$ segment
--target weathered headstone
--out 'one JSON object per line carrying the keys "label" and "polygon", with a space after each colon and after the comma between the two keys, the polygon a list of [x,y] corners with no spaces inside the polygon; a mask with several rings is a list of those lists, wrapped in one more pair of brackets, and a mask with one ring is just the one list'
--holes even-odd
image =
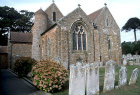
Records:
{"label": "weathered headstone", "polygon": [[134,65],[134,62],[133,61],[129,61],[129,65]]}
{"label": "weathered headstone", "polygon": [[104,92],[114,89],[115,73],[115,64],[116,62],[112,60],[111,60],[107,62],[106,63],[105,72],[104,83],[104,87],[103,92]]}
{"label": "weathered headstone", "polygon": [[86,68],[80,65],[74,66],[75,65],[71,65],[70,68],[70,73],[69,88],[69,95],[85,95],[85,91],[86,77]]}
{"label": "weathered headstone", "polygon": [[127,70],[125,66],[121,66],[121,68],[119,72],[119,84],[118,82],[119,87],[125,85],[127,82]]}
{"label": "weathered headstone", "polygon": [[96,63],[89,64],[86,69],[87,69],[87,75],[86,88],[86,95],[98,95],[99,93],[99,63],[98,62],[94,62]]}
{"label": "weathered headstone", "polygon": [[136,58],[136,63],[140,63],[140,57],[138,55]]}
{"label": "weathered headstone", "polygon": [[124,57],[123,61],[123,65],[126,66],[127,65],[127,61]]}
{"label": "weathered headstone", "polygon": [[128,85],[135,84],[138,77],[138,72],[139,72],[138,68],[135,68],[132,73],[129,83],[130,84]]}
{"label": "weathered headstone", "polygon": [[127,59],[130,60],[131,60],[132,55],[131,54],[127,54]]}
{"label": "weathered headstone", "polygon": [[99,62],[101,68],[103,66],[103,62]]}

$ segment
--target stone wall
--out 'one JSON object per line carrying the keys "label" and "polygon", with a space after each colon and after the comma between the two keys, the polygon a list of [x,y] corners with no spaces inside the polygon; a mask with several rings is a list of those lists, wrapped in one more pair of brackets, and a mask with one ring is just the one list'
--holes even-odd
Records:
{"label": "stone wall", "polygon": [[[99,61],[99,53],[98,46],[99,48],[98,35],[98,31],[93,28],[92,24],[87,16],[83,11],[81,8],[77,8],[61,20],[59,23],[61,27],[62,35],[61,40],[67,41],[69,42],[65,42],[64,47],[66,46],[67,47],[68,45],[68,50],[64,49],[66,50],[62,53],[62,57],[65,57],[67,54],[68,52],[68,62],[69,64],[73,64],[77,62],[78,59],[79,61],[79,59],[84,63],[89,62],[91,63],[95,61]],[[86,28],[87,36],[87,49],[85,51],[79,50],[73,50],[73,45],[72,32],[73,34],[72,28],[73,24],[76,24],[74,23],[79,23],[85,27]]]}
{"label": "stone wall", "polygon": [[55,57],[56,55],[57,57],[57,53],[58,54],[56,50],[58,49],[58,46],[55,45],[57,45],[57,41],[59,40],[56,40],[56,36],[59,36],[55,34],[57,33],[56,32],[58,27],[57,26],[51,29],[42,36],[40,41],[41,45],[40,49],[41,53],[41,60],[51,59]]}
{"label": "stone wall", "polygon": [[[99,31],[100,37],[99,35],[100,43],[100,51],[101,61],[105,63],[107,61],[110,59],[111,59],[115,60],[117,64],[120,64],[122,56],[121,51],[121,47],[120,34],[120,30],[116,22],[110,12],[107,7],[104,7],[101,12],[99,16],[94,20],[94,23],[96,23],[98,31]],[[108,39],[110,39],[110,47],[112,48],[108,49]],[[107,23],[107,18],[108,20],[108,26]]]}
{"label": "stone wall", "polygon": [[[11,62],[10,60],[11,63],[13,68],[13,65],[17,58],[18,59],[20,57],[31,57],[31,52],[32,44],[30,44],[24,43],[26,44],[22,43],[13,43],[15,44],[11,44],[12,51],[9,53],[9,57],[11,56]],[[9,58],[9,59],[10,59],[10,58]]]}
{"label": "stone wall", "polygon": [[40,61],[40,55],[41,57],[40,50],[40,37],[41,33],[45,32],[48,27],[47,28],[48,22],[47,24],[48,19],[47,15],[44,11],[40,9],[41,10],[38,10],[35,14],[35,19],[34,26],[32,28],[32,33],[33,37],[32,44],[32,59],[33,57],[36,61]]}

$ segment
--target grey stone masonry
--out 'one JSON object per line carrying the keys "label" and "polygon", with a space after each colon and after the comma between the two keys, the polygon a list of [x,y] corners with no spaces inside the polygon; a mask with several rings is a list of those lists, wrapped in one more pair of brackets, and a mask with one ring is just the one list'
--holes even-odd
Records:
{"label": "grey stone masonry", "polygon": [[121,66],[121,68],[119,72],[119,84],[118,82],[119,87],[123,86],[123,85],[127,84],[127,68],[125,66]]}
{"label": "grey stone masonry", "polygon": [[135,84],[138,77],[139,69],[137,68],[135,68],[132,73],[129,83],[129,85],[134,84]]}
{"label": "grey stone masonry", "polygon": [[104,85],[103,92],[109,91],[113,89],[114,89],[115,75],[115,64],[116,62],[112,60],[108,60],[110,61],[106,62],[105,73],[104,81]]}

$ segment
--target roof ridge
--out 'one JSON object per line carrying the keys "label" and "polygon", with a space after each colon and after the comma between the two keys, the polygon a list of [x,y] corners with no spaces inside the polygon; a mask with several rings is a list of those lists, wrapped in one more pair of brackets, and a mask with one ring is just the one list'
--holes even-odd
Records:
{"label": "roof ridge", "polygon": [[101,8],[89,14],[88,17],[93,20],[97,19],[95,18],[98,17],[100,13],[101,13],[104,8],[104,7]]}

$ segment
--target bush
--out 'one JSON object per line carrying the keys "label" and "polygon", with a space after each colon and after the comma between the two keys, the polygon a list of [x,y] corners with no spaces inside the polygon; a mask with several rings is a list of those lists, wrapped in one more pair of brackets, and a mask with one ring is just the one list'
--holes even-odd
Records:
{"label": "bush", "polygon": [[29,57],[20,57],[20,58],[16,60],[14,70],[18,75],[20,77],[26,77],[29,72],[31,72],[33,64],[34,66],[36,62],[34,59],[33,59]]}
{"label": "bush", "polygon": [[55,62],[48,60],[46,61],[38,62],[32,69],[33,80],[33,84],[37,86],[37,88],[38,88],[47,92],[56,92],[62,89],[64,85],[68,80],[68,71],[69,70],[65,69],[65,67],[61,65],[56,62]]}

